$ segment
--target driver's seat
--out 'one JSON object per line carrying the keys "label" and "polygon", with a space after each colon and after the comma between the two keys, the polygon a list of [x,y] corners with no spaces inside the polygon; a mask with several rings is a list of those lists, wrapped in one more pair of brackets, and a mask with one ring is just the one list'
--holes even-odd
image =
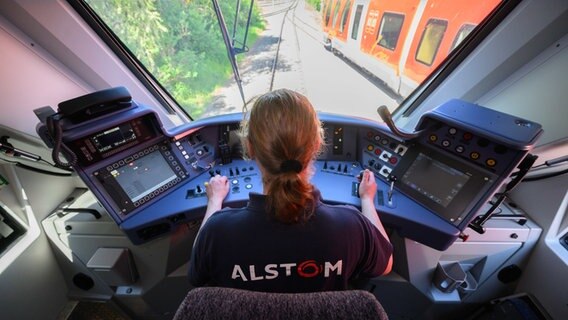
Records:
{"label": "driver's seat", "polygon": [[336,319],[388,319],[388,316],[373,294],[362,290],[331,291],[308,293],[269,293],[219,287],[200,287],[190,291],[182,302],[175,315],[173,320],[200,319]]}

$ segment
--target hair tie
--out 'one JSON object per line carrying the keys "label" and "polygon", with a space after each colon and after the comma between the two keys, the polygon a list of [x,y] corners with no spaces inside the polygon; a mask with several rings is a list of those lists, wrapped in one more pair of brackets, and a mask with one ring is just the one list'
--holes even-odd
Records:
{"label": "hair tie", "polygon": [[302,171],[303,167],[300,161],[293,159],[289,159],[282,162],[280,167],[280,171],[281,173],[292,172],[300,173]]}

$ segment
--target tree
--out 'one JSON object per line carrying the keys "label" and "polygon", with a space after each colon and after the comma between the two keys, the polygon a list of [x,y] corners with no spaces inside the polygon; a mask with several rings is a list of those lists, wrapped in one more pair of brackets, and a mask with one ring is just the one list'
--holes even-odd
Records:
{"label": "tree", "polygon": [[[202,114],[215,89],[226,82],[231,74],[231,68],[227,58],[226,50],[211,0],[86,0],[91,6],[140,61],[171,94],[190,115],[196,118]],[[233,28],[237,1],[219,1],[228,28]],[[243,39],[249,7],[243,4],[239,13],[236,39]],[[249,37],[251,44],[264,26],[257,8],[254,12],[252,33]]]}

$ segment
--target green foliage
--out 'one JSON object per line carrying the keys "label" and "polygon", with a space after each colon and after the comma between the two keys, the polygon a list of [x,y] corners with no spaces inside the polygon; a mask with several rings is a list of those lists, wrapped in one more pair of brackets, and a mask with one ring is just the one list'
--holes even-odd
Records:
{"label": "green foliage", "polygon": [[306,3],[310,5],[318,11],[322,10],[321,9],[321,0],[306,0]]}
{"label": "green foliage", "polygon": [[[228,60],[227,53],[211,0],[86,0],[97,13],[146,67],[193,118],[199,118],[203,112],[216,88],[225,84],[233,74]],[[264,23],[261,19],[259,10],[255,5],[247,42],[249,48],[264,28]],[[237,1],[224,1],[218,1],[231,36],[234,22]],[[235,39],[242,39],[245,31],[249,2],[242,0]],[[235,40],[235,47],[241,46],[240,41]]]}

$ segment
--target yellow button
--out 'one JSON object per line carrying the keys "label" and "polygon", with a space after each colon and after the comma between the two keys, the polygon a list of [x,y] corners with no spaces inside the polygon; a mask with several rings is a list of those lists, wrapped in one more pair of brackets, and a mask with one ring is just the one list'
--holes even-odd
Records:
{"label": "yellow button", "polygon": [[470,158],[475,160],[479,159],[480,155],[478,152],[473,152],[470,154]]}
{"label": "yellow button", "polygon": [[373,151],[374,147],[373,145],[368,145],[367,147],[368,151]]}
{"label": "yellow button", "polygon": [[486,160],[486,165],[490,167],[492,167],[496,165],[496,160],[495,160],[491,158],[490,158]]}

